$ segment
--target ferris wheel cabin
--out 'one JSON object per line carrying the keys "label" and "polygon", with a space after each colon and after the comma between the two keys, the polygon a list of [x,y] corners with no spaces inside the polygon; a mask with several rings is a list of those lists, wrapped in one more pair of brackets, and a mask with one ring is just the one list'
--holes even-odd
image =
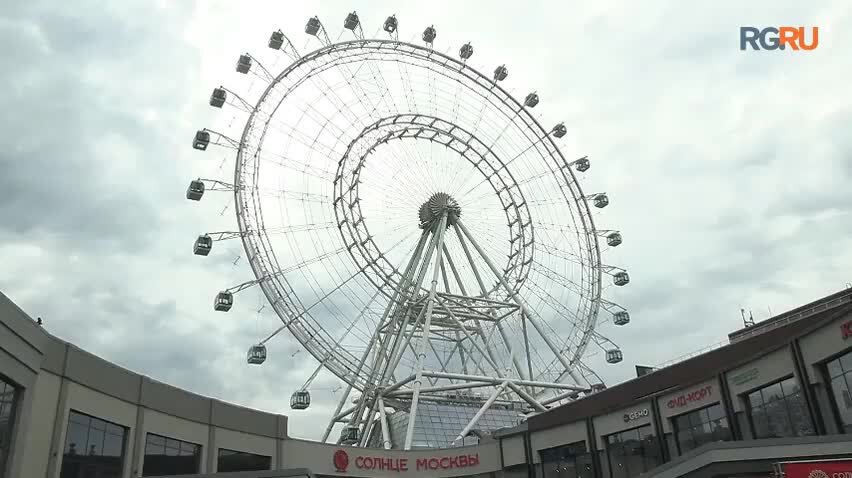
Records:
{"label": "ferris wheel cabin", "polygon": [[212,248],[213,241],[210,235],[199,235],[194,244],[193,251],[195,255],[207,256],[210,252]]}
{"label": "ferris wheel cabin", "polygon": [[226,312],[230,310],[233,304],[233,294],[227,291],[223,291],[218,293],[215,299],[214,304],[214,310],[219,311]]}
{"label": "ferris wheel cabin", "polygon": [[613,283],[618,286],[623,286],[630,282],[629,276],[626,271],[622,271],[613,275]]}
{"label": "ferris wheel cabin", "polygon": [[436,31],[433,25],[425,29],[422,35],[422,40],[428,44],[432,44],[433,43],[435,38],[436,38]]}
{"label": "ferris wheel cabin", "polygon": [[567,129],[564,123],[560,123],[555,126],[554,127],[552,131],[554,136],[557,138],[562,138],[567,133]]}
{"label": "ferris wheel cabin", "polygon": [[236,67],[236,71],[243,74],[247,74],[252,64],[252,59],[248,54],[244,54],[239,57]]}
{"label": "ferris wheel cabin", "polygon": [[212,93],[209,101],[210,105],[217,108],[221,108],[224,104],[227,98],[227,94],[225,90],[221,88],[215,88]]}
{"label": "ferris wheel cabin", "polygon": [[344,28],[355,31],[359,24],[359,18],[356,12],[353,12],[348,14],[344,22]]}
{"label": "ferris wheel cabin", "polygon": [[579,159],[574,162],[576,170],[580,172],[584,172],[590,169],[590,161],[586,158],[585,157]]}
{"label": "ferris wheel cabin", "polygon": [[345,426],[341,431],[340,439],[340,443],[344,445],[348,445],[353,444],[358,442],[360,437],[359,428],[355,426]]}
{"label": "ferris wheel cabin", "polygon": [[309,19],[306,25],[305,29],[305,33],[313,36],[317,35],[321,26],[319,19],[316,16]]}
{"label": "ferris wheel cabin", "polygon": [[298,410],[303,410],[309,408],[311,402],[311,398],[310,394],[308,390],[298,390],[291,395],[290,403],[291,409]]}
{"label": "ferris wheel cabin", "polygon": [[508,74],[508,71],[505,65],[500,65],[502,66],[497,67],[494,72],[494,80],[496,81],[500,81],[505,80]]}
{"label": "ferris wheel cabin", "polygon": [[622,361],[623,357],[622,351],[618,349],[611,349],[606,351],[606,361],[611,364],[618,363]]}
{"label": "ferris wheel cabin", "polygon": [[609,202],[608,196],[604,193],[599,193],[601,194],[596,195],[594,199],[594,203],[595,207],[599,208],[603,208],[607,206]]}
{"label": "ferris wheel cabin", "polygon": [[247,364],[259,365],[265,362],[267,355],[266,347],[262,344],[257,344],[250,347],[247,352]]}
{"label": "ferris wheel cabin", "polygon": [[622,243],[622,237],[620,233],[616,232],[611,232],[613,233],[610,233],[606,236],[607,240],[607,244],[612,247],[616,247]]}
{"label": "ferris wheel cabin", "polygon": [[617,311],[613,316],[613,324],[621,326],[628,324],[630,320],[629,313],[626,311]]}
{"label": "ferris wheel cabin", "polygon": [[539,102],[539,97],[536,92],[532,92],[527,95],[524,102],[525,106],[532,108],[536,106]]}
{"label": "ferris wheel cabin", "polygon": [[383,25],[383,30],[388,33],[392,33],[396,31],[398,25],[398,21],[394,14],[386,19]]}
{"label": "ferris wheel cabin", "polygon": [[192,180],[189,185],[186,191],[186,198],[190,200],[199,201],[202,197],[205,191],[205,185],[203,181],[199,180]]}
{"label": "ferris wheel cabin", "polygon": [[196,134],[193,141],[193,147],[194,149],[203,151],[207,149],[210,141],[210,132],[203,130],[199,130]]}
{"label": "ferris wheel cabin", "polygon": [[469,43],[465,43],[461,48],[459,52],[460,57],[464,60],[468,59],[472,56],[473,52],[473,48],[471,44]]}
{"label": "ferris wheel cabin", "polygon": [[269,48],[275,49],[276,50],[280,49],[283,45],[284,41],[284,33],[280,30],[279,30],[272,33],[269,40],[268,44]]}

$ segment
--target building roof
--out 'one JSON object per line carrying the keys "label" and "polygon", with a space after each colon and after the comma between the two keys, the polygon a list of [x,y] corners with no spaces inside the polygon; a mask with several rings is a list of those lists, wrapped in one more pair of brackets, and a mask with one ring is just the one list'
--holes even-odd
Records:
{"label": "building roof", "polygon": [[841,305],[815,313],[809,319],[789,322],[761,333],[710,351],[645,375],[616,385],[602,391],[555,408],[542,414],[531,416],[527,421],[529,431],[541,430],[603,414],[626,407],[633,403],[668,391],[685,387],[702,382],[780,348],[788,345],[794,340],[852,311],[852,302],[847,301]]}

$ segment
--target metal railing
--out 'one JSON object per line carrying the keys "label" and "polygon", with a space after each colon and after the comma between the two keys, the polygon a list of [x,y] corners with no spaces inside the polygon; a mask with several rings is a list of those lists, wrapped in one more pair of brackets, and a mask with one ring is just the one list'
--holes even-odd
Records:
{"label": "metal railing", "polygon": [[847,289],[843,295],[831,299],[824,302],[817,302],[806,308],[777,316],[755,325],[729,334],[730,343],[735,343],[745,339],[802,319],[826,310],[831,309],[852,301],[852,290]]}

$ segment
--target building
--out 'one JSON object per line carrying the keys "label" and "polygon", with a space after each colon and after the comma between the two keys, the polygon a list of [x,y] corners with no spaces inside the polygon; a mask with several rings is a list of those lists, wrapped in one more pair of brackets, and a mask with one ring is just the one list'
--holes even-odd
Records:
{"label": "building", "polygon": [[[730,335],[730,344],[617,385],[571,403],[531,417],[517,427],[500,430],[477,445],[443,449],[393,450],[352,448],[289,438],[286,416],[270,414],[199,396],[117,367],[49,334],[0,293],[0,478],[132,477],[248,470],[305,468],[317,476],[384,476],[449,477],[453,476],[593,478],[751,476],[770,476],[776,463],[810,459],[814,468],[828,460],[852,457],[852,290],[845,290]],[[831,470],[844,470],[852,461],[834,461]],[[258,474],[238,476],[285,476],[285,472]]]}

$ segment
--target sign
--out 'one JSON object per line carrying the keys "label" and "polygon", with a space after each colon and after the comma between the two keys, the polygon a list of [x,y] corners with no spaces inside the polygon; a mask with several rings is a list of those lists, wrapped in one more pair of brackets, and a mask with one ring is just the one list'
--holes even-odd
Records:
{"label": "sign", "polygon": [[816,49],[819,43],[819,27],[810,27],[810,43],[807,42],[807,32],[806,27],[802,26],[797,27],[787,26],[760,28],[749,26],[741,26],[740,31],[740,50],[744,52],[749,45],[751,50],[786,50],[788,46],[794,51],[803,50],[807,51]]}
{"label": "sign", "polygon": [[624,417],[624,422],[632,421],[643,417],[647,417],[649,414],[649,410],[646,408],[630,413],[625,413],[623,419]]}
{"label": "sign", "polygon": [[[469,468],[480,464],[478,452],[473,454],[451,455],[444,455],[412,459],[362,455],[356,455],[353,461],[355,468],[363,470],[378,470],[383,471],[406,472],[410,470],[418,471],[446,469]],[[350,462],[349,454],[344,449],[339,449],[334,454],[332,460],[336,471],[341,473],[346,472]]]}
{"label": "sign", "polygon": [[712,385],[710,385],[688,392],[684,393],[669,400],[667,403],[668,408],[672,409],[681,408],[693,403],[701,401],[708,397],[712,396]]}
{"label": "sign", "polygon": [[753,367],[742,372],[736,375],[731,377],[731,383],[738,386],[749,382],[755,379],[759,376],[759,370],[757,367]]}
{"label": "sign", "polygon": [[837,460],[835,461],[814,461],[802,462],[780,463],[785,474],[786,478],[852,478],[852,460]]}
{"label": "sign", "polygon": [[850,320],[842,324],[841,323],[841,328],[842,338],[845,340],[851,337],[852,337],[852,320]]}

